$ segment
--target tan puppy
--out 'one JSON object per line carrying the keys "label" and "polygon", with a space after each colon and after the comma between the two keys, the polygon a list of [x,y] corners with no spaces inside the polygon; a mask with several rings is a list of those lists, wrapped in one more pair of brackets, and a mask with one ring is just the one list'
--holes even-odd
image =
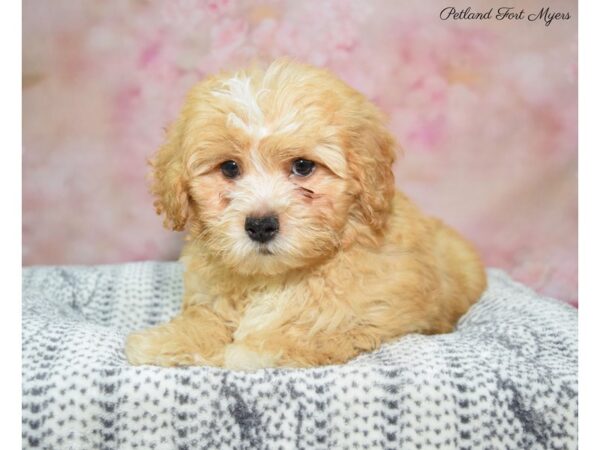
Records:
{"label": "tan puppy", "polygon": [[167,366],[203,364],[248,370],[267,367],[303,367],[344,362],[385,342],[409,333],[450,333],[459,317],[477,300],[487,284],[484,269],[472,247],[440,221],[423,215],[402,193],[395,192],[393,175],[394,143],[379,111],[367,99],[327,71],[287,60],[278,60],[264,71],[257,69],[221,74],[207,79],[192,89],[178,119],[169,130],[167,139],[152,162],[157,212],[166,214],[166,225],[176,230],[188,229],[188,241],[183,251],[185,293],[181,313],[169,323],[129,335],[125,348],[130,363]]}

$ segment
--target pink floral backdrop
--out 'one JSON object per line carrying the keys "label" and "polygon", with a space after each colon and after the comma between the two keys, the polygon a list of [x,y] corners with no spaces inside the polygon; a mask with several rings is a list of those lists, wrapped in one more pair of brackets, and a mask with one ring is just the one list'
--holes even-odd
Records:
{"label": "pink floral backdrop", "polygon": [[[211,72],[286,55],[329,68],[373,100],[389,115],[391,128],[404,152],[396,164],[397,185],[427,210],[460,230],[477,244],[488,266],[501,267],[536,290],[575,304],[577,300],[577,9],[576,1],[521,1],[529,13],[544,7],[570,13],[570,20],[556,20],[546,27],[543,21],[441,20],[439,14],[448,1],[268,0],[263,1],[189,0],[154,2],[139,0],[116,1],[24,0],[23,7],[23,264],[92,264],[151,259],[170,260],[177,258],[182,236],[163,230],[147,192],[146,161],[162,140],[165,126],[175,117],[187,89]],[[472,0],[467,6],[483,12],[493,5],[490,1]]]}

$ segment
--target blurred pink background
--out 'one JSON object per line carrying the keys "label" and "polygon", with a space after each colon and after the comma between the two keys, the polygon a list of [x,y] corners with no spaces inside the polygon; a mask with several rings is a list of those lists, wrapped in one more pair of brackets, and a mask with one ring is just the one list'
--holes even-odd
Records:
{"label": "blurred pink background", "polygon": [[[526,12],[536,13],[543,7],[570,13],[571,18],[545,26],[543,21],[441,21],[439,15],[448,1],[367,1],[327,0],[279,1],[188,0],[153,2],[141,0],[111,1],[23,0],[23,264],[92,264],[151,259],[170,260],[177,258],[182,236],[162,229],[147,191],[147,159],[160,144],[166,125],[173,120],[188,88],[208,74],[223,68],[238,68],[254,60],[269,61],[284,54],[331,69],[378,104],[390,116],[390,126],[404,151],[396,166],[397,184],[427,211],[444,219],[476,243],[488,266],[500,267],[538,291],[571,303],[577,303],[577,3],[573,1],[520,1]],[[483,11],[494,5],[490,2],[474,0],[460,5]]]}

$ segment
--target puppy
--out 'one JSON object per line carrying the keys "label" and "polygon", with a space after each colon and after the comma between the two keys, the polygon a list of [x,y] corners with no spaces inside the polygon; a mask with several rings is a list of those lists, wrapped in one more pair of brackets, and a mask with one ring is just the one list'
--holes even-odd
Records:
{"label": "puppy", "polygon": [[129,335],[125,351],[131,365],[150,364],[163,366],[208,365],[245,370],[272,367],[304,367],[343,363],[388,341],[410,333],[449,333],[461,315],[477,300],[487,284],[484,269],[474,249],[441,221],[423,215],[402,193],[395,191],[393,174],[394,142],[378,109],[356,91],[326,71],[285,59],[274,62],[265,70],[254,69],[212,76],[191,89],[180,116],[168,131],[166,141],[152,161],[155,206],[169,228],[189,231],[181,259],[185,267],[182,312],[166,324]]}

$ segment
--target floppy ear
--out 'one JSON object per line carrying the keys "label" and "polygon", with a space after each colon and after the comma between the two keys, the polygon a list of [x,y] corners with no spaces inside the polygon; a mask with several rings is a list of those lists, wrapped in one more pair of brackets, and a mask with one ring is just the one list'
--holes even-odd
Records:
{"label": "floppy ear", "polygon": [[368,225],[375,231],[381,231],[387,221],[395,191],[394,176],[391,168],[395,158],[395,141],[384,125],[382,115],[370,104],[363,117],[353,140],[353,149],[348,155],[348,161],[351,175],[355,183],[358,202],[358,214],[364,223]]}
{"label": "floppy ear", "polygon": [[150,162],[152,169],[152,182],[151,191],[155,198],[154,204],[157,214],[165,213],[164,226],[173,230],[179,231],[183,230],[190,214],[190,201],[188,191],[188,178],[186,174],[181,146],[183,131],[182,120],[178,120],[168,128],[166,140]]}

